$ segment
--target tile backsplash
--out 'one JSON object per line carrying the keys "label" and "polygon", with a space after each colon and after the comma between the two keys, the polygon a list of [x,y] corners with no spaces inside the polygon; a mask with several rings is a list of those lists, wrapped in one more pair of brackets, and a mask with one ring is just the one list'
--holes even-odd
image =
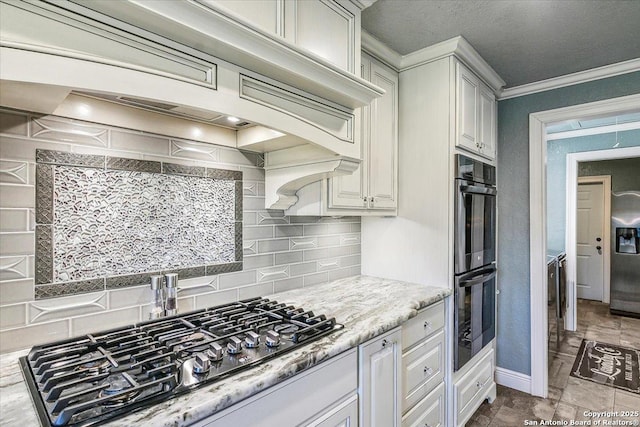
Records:
{"label": "tile backsplash", "polygon": [[[36,150],[51,150],[77,155],[101,156],[171,164],[176,172],[198,168],[203,171],[221,169],[242,172],[243,210],[235,213],[243,220],[242,241],[243,259],[241,271],[232,271],[240,267],[237,263],[183,269],[180,273],[179,311],[183,312],[237,300],[326,282],[360,273],[360,218],[286,217],[282,211],[264,210],[264,171],[262,155],[220,146],[62,118],[12,110],[0,110],[0,353],[7,352],[94,331],[128,324],[147,319],[150,297],[147,273],[131,274],[126,281],[111,279],[80,290],[81,294],[36,300],[36,202],[40,199],[36,194]],[[38,286],[41,298],[59,295],[58,284]]]}
{"label": "tile backsplash", "polygon": [[228,271],[241,270],[242,250],[241,232],[242,228],[242,172],[98,155],[76,155],[65,152],[37,149],[36,154],[36,299],[86,292],[100,286],[105,290],[107,284],[116,284],[119,288],[141,283],[131,283],[132,273],[146,283],[147,275],[177,271],[183,275],[188,267],[192,276],[203,275],[228,267]]}

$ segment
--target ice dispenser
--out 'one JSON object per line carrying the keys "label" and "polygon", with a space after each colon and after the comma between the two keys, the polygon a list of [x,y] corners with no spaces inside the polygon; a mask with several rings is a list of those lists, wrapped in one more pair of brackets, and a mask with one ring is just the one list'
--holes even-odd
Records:
{"label": "ice dispenser", "polygon": [[631,254],[640,254],[640,237],[639,228],[628,228],[616,227],[616,253]]}

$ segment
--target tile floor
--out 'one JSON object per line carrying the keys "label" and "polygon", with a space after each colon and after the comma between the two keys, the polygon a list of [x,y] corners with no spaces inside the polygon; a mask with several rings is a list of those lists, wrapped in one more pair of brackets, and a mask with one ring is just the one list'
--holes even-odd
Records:
{"label": "tile floor", "polygon": [[[600,340],[607,343],[640,349],[640,319],[610,315],[608,304],[585,300],[578,300],[578,327],[576,332],[565,332],[557,347],[554,330],[549,345],[549,397],[544,399],[498,385],[497,396],[493,404],[483,403],[466,425],[467,427],[494,426],[516,427],[525,425],[525,421],[566,421],[566,424],[549,424],[553,425],[570,425],[571,421],[585,421],[597,418],[590,418],[589,411],[640,411],[640,394],[632,393],[573,377],[569,375],[583,338]],[[608,417],[609,425],[640,425],[640,417]],[[616,420],[630,421],[631,423],[614,424]],[[607,425],[603,421],[599,425]]]}

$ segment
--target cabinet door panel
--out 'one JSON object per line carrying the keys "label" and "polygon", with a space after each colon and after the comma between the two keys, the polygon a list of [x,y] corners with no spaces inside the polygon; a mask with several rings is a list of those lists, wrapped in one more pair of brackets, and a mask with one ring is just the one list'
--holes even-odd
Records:
{"label": "cabinet door panel", "polygon": [[371,126],[370,142],[368,146],[369,152],[369,198],[373,197],[373,202],[369,204],[371,208],[390,209],[397,207],[396,181],[397,173],[397,120],[396,122],[398,101],[397,97],[398,89],[398,79],[397,74],[373,61],[371,68],[371,82],[385,90],[385,94],[373,102],[371,108]]}
{"label": "cabinet door panel", "polygon": [[360,347],[360,378],[361,400],[360,423],[365,426],[378,427],[389,427],[400,426],[400,399],[401,381],[400,377],[401,361],[401,333],[399,329],[387,334]]}
{"label": "cabinet door panel", "polygon": [[468,70],[458,63],[457,66],[457,103],[456,107],[457,119],[457,135],[456,144],[475,151],[477,150],[478,137],[478,111],[477,111],[479,91],[479,80]]}
{"label": "cabinet door panel", "polygon": [[495,103],[495,97],[491,91],[487,88],[482,88],[480,92],[480,153],[490,158],[494,158],[495,156],[496,124]]}
{"label": "cabinet door panel", "polygon": [[279,27],[282,21],[281,16],[283,8],[283,0],[208,0],[207,2],[224,10],[228,11],[249,23],[269,33],[282,36],[282,29]]}
{"label": "cabinet door panel", "polygon": [[305,1],[287,2],[285,7],[295,9],[286,13],[288,17],[292,15],[296,18],[286,20],[285,38],[298,46],[311,52],[347,71],[355,72],[355,51],[356,47],[355,38],[355,25],[360,23],[356,19],[356,13],[335,1],[331,0],[321,0],[317,1]]}

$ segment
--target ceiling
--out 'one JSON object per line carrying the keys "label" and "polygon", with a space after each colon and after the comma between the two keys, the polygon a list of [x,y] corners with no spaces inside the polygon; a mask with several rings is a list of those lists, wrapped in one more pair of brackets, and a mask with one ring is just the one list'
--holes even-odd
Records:
{"label": "ceiling", "polygon": [[363,28],[386,45],[403,55],[460,35],[465,38],[507,83],[506,87],[512,87],[640,57],[640,1],[635,0],[386,0],[379,0],[363,11],[362,20]]}

